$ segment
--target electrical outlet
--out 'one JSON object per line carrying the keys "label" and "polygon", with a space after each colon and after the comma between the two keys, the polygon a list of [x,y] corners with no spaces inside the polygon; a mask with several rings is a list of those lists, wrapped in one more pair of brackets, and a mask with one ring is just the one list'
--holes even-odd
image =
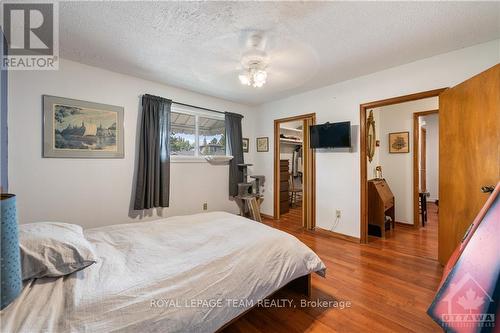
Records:
{"label": "electrical outlet", "polygon": [[342,210],[338,209],[336,211],[336,218],[340,218],[339,219],[341,218],[341,211]]}
{"label": "electrical outlet", "polygon": [[205,203],[203,203],[203,209],[204,211],[208,209],[208,205],[205,201]]}

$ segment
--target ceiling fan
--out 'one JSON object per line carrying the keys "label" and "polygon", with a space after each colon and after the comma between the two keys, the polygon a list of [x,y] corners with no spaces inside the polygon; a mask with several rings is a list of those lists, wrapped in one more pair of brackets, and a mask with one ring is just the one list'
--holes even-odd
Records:
{"label": "ceiling fan", "polygon": [[266,52],[264,51],[265,47],[265,39],[260,33],[253,33],[248,40],[247,46],[248,50],[242,54],[241,64],[244,70],[238,75],[239,80],[241,84],[258,88],[262,87],[266,83],[268,74],[266,70],[269,59]]}
{"label": "ceiling fan", "polygon": [[202,56],[189,58],[191,62],[189,66],[198,80],[217,85],[220,90],[230,94],[234,93],[235,84],[241,87],[240,93],[250,93],[250,89],[259,92],[265,84],[271,90],[277,89],[282,90],[293,89],[308,80],[317,72],[319,65],[317,54],[310,46],[294,39],[291,35],[283,36],[278,36],[272,32],[254,29],[245,29],[224,34],[212,39],[207,39],[199,49],[205,51]]}

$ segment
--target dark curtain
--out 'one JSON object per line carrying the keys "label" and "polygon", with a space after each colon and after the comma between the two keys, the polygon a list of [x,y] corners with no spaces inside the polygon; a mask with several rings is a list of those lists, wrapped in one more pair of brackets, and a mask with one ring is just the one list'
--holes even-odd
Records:
{"label": "dark curtain", "polygon": [[155,207],[169,207],[170,169],[170,114],[172,101],[159,97],[145,94],[142,98],[142,119],[139,142],[139,158],[138,162],[136,184],[134,206],[135,210],[149,209]]}
{"label": "dark curtain", "polygon": [[243,117],[242,115],[233,113],[225,112],[225,124],[229,153],[234,157],[229,163],[229,196],[236,196],[238,193],[238,188],[237,184],[243,182],[243,170],[236,165],[244,163],[243,151],[242,130],[241,121]]}

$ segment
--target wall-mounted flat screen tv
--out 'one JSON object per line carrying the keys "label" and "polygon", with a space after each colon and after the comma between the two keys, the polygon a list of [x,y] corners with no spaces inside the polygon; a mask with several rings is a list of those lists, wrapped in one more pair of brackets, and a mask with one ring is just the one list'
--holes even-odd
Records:
{"label": "wall-mounted flat screen tv", "polygon": [[317,125],[310,126],[310,144],[311,148],[342,148],[351,147],[351,128],[350,121],[346,121],[346,122],[328,123]]}

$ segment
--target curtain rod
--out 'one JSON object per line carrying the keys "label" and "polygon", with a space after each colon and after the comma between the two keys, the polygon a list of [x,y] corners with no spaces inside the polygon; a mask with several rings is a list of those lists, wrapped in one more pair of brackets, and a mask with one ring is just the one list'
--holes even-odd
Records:
{"label": "curtain rod", "polygon": [[[174,101],[172,101],[172,104],[175,104],[190,107],[196,108],[212,112],[223,114],[227,113],[225,112],[216,110],[208,108],[202,107],[197,106],[185,103],[178,102]],[[158,97],[160,96],[156,96],[148,94],[144,94],[147,96],[148,96]],[[240,113],[239,115],[242,117],[243,117]],[[163,98],[164,97],[160,97],[161,98]]]}
{"label": "curtain rod", "polygon": [[171,102],[174,104],[190,107],[196,108],[204,110],[218,113],[225,114],[225,112],[212,109],[201,107],[189,104],[173,101]]}

